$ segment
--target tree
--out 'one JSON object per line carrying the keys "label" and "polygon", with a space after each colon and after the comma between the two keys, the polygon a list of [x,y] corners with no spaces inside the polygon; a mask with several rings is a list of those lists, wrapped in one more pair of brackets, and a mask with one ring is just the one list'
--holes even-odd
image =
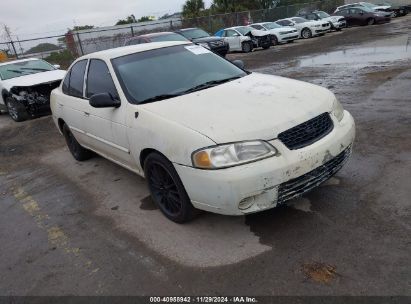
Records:
{"label": "tree", "polygon": [[268,9],[274,7],[278,1],[274,0],[214,0],[211,8],[215,12],[238,12],[240,11],[251,10]]}
{"label": "tree", "polygon": [[152,21],[153,20],[152,17],[146,16],[141,17],[139,20],[138,18],[138,22],[143,22]]}
{"label": "tree", "polygon": [[127,24],[136,23],[136,19],[134,15],[129,15],[126,19],[122,19],[118,20],[116,24],[114,25],[123,25]]}
{"label": "tree", "polygon": [[41,43],[36,46],[31,48],[25,52],[26,54],[39,53],[43,52],[59,50],[61,48],[57,46],[57,45],[49,43]]}
{"label": "tree", "polygon": [[85,25],[83,26],[74,26],[74,28],[73,29],[69,29],[69,31],[76,31],[85,30],[92,29],[95,27],[92,25]]}
{"label": "tree", "polygon": [[182,13],[185,18],[192,18],[200,16],[201,12],[205,9],[205,5],[203,0],[187,0],[183,6],[183,11]]}

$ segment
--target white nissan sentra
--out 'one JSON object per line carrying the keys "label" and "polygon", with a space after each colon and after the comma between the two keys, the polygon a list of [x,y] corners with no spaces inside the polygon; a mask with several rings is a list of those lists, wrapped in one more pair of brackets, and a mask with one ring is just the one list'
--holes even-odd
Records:
{"label": "white nissan sentra", "polygon": [[322,87],[281,77],[248,72],[241,69],[241,62],[230,62],[202,47],[185,42],[159,42],[118,48],[82,56],[73,63],[60,87],[52,91],[51,106],[55,123],[65,138],[69,149],[76,160],[83,161],[91,157],[92,151],[146,178],[154,202],[168,219],[181,223],[192,219],[198,209],[229,215],[243,215],[269,209],[299,196],[316,187],[340,170],[350,156],[355,133],[353,117],[344,110],[332,92]]}

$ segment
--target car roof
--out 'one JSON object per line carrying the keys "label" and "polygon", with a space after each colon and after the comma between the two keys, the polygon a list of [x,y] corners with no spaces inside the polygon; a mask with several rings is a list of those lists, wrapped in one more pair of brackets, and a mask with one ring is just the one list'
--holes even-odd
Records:
{"label": "car roof", "polygon": [[185,41],[166,41],[164,42],[154,42],[135,45],[127,46],[120,47],[101,51],[85,55],[76,60],[77,61],[92,58],[102,59],[107,61],[111,59],[131,54],[136,53],[143,52],[156,49],[164,48],[181,45],[189,45],[193,42]]}
{"label": "car roof", "polygon": [[201,28],[197,28],[193,27],[194,28],[186,28],[177,30],[177,32],[182,32],[192,30],[196,30]]}
{"label": "car roof", "polygon": [[1,66],[15,63],[22,62],[37,60],[40,60],[36,58],[25,58],[27,59],[22,59],[9,61],[1,62],[0,65]]}

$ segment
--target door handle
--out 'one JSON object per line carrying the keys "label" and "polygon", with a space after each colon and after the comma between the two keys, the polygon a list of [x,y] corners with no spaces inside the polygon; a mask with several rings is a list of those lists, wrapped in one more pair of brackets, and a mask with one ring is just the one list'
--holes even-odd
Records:
{"label": "door handle", "polygon": [[88,116],[86,117],[90,116],[90,113],[86,112],[84,112],[84,116]]}

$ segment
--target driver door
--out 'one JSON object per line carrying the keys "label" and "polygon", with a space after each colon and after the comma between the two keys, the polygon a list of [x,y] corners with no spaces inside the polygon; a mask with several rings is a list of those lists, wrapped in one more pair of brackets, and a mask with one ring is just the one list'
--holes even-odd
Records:
{"label": "driver door", "polygon": [[241,50],[241,43],[240,34],[238,33],[234,30],[225,30],[224,33],[224,40],[229,43],[230,47],[230,50]]}
{"label": "driver door", "polygon": [[[133,164],[127,135],[126,116],[127,103],[123,102],[118,108],[113,107],[105,108],[95,108],[89,105],[85,115],[88,116],[86,130],[86,132],[89,137],[90,148],[94,149],[108,158],[130,167]],[[90,99],[94,94],[105,93],[110,93],[113,98],[120,98],[107,64],[103,60],[97,59],[90,59],[86,76],[85,98]]]}

